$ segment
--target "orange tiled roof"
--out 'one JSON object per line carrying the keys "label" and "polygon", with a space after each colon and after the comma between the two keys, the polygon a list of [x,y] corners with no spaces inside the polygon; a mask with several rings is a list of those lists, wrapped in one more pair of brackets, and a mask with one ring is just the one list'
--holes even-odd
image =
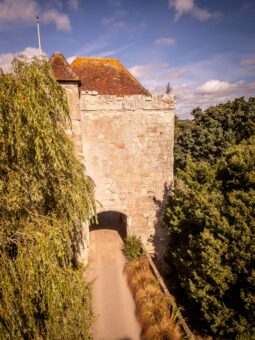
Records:
{"label": "orange tiled roof", "polygon": [[63,55],[59,52],[55,52],[51,57],[49,61],[51,65],[56,80],[61,81],[78,81],[79,83],[79,78],[75,73]]}
{"label": "orange tiled roof", "polygon": [[88,91],[96,91],[100,94],[109,95],[115,95],[119,96],[140,94],[150,96],[150,94],[131,74],[117,59],[107,58],[90,58],[78,57],[71,64],[72,68],[79,77],[81,81],[81,89]]}

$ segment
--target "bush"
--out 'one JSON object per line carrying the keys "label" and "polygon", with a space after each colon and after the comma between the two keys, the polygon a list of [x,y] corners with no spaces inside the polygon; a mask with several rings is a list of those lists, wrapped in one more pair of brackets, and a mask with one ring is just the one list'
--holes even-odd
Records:
{"label": "bush", "polygon": [[142,245],[141,239],[138,236],[134,235],[130,235],[132,236],[127,236],[124,242],[123,251],[123,252],[125,256],[128,260],[133,260],[140,257],[144,255],[144,251]]}

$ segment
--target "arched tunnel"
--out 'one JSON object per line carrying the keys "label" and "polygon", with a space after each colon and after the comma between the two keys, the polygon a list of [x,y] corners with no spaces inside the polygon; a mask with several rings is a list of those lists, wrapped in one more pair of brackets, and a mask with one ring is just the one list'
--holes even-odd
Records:
{"label": "arched tunnel", "polygon": [[98,222],[96,223],[91,224],[89,229],[91,233],[92,232],[96,230],[98,230],[103,229],[116,231],[123,241],[126,238],[127,234],[127,216],[124,214],[120,212],[116,211],[105,211],[97,214],[97,218]]}

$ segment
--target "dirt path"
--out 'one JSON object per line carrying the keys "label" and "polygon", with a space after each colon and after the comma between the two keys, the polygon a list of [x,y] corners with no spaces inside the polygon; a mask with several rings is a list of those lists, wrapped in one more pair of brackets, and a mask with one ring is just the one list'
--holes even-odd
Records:
{"label": "dirt path", "polygon": [[98,317],[93,330],[93,335],[95,340],[136,340],[140,339],[140,327],[135,316],[135,307],[133,298],[127,285],[125,277],[123,276],[124,258],[121,252],[122,241],[117,231],[108,229],[98,229],[90,232],[90,253],[89,276],[96,278],[93,288],[94,309],[95,313]]}

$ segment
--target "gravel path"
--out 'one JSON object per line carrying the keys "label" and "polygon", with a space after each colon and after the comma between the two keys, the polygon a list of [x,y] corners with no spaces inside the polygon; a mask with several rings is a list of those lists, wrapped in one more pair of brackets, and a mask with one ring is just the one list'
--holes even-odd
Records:
{"label": "gravel path", "polygon": [[94,311],[97,316],[97,320],[94,327],[93,332],[94,340],[136,340],[140,339],[140,334],[141,330],[135,315],[135,307],[133,298],[129,289],[125,278],[123,274],[124,262],[124,258],[121,251],[122,244],[122,240],[117,231],[109,229],[97,229],[90,232],[90,251],[89,276],[96,279],[93,288]]}

